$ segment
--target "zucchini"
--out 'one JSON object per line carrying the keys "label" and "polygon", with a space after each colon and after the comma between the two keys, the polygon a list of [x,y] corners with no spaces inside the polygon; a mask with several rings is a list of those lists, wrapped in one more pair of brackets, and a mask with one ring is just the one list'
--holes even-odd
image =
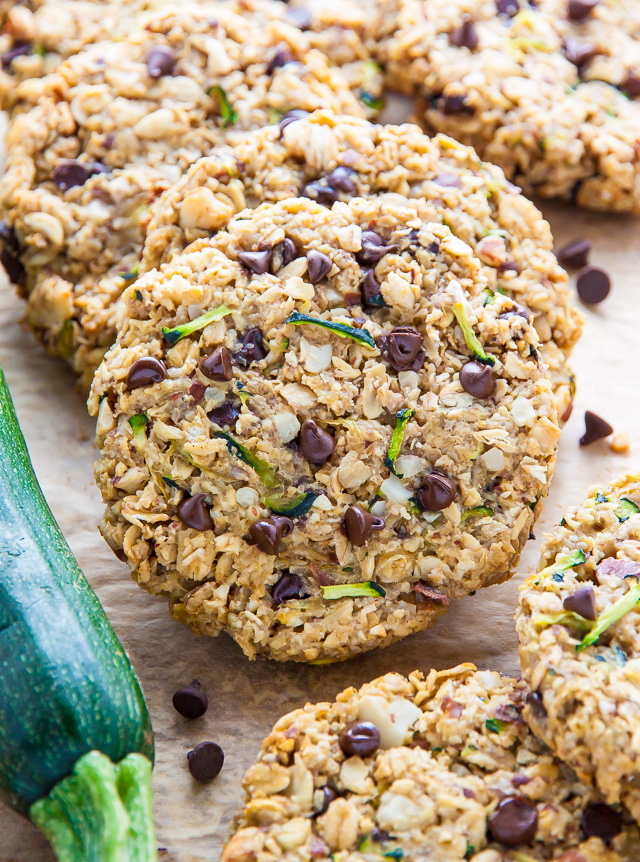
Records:
{"label": "zucchini", "polygon": [[140,685],[121,646],[97,598],[77,564],[45,500],[35,476],[2,369],[0,367],[0,691],[0,796],[10,807],[31,818],[45,832],[63,862],[145,862],[157,858],[151,810],[150,776],[154,750],[152,727]]}

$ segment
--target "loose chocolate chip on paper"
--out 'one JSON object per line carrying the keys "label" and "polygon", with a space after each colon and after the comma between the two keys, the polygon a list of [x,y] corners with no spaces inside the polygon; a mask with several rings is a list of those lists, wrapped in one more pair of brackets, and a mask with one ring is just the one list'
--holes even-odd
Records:
{"label": "loose chocolate chip on paper", "polygon": [[591,249],[591,243],[587,240],[578,238],[567,243],[557,251],[557,256],[558,260],[563,267],[580,269],[587,266]]}
{"label": "loose chocolate chip on paper", "polygon": [[603,301],[609,294],[611,287],[611,281],[609,276],[603,269],[587,265],[577,274],[576,287],[579,296],[582,301],[587,304],[597,304]]}
{"label": "loose chocolate chip on paper", "polygon": [[364,545],[370,537],[373,531],[381,531],[385,525],[384,519],[373,515],[358,506],[350,505],[346,511],[344,521],[344,526],[347,537],[352,544],[359,547]]}
{"label": "loose chocolate chip on paper", "polygon": [[194,779],[201,783],[207,783],[213,779],[219,774],[223,767],[224,761],[224,753],[221,747],[217,743],[209,741],[205,741],[196,746],[195,748],[187,753],[189,771]]}
{"label": "loose chocolate chip on paper", "polygon": [[206,503],[206,494],[199,493],[193,496],[186,496],[177,507],[177,514],[181,521],[187,526],[199,531],[213,530],[213,525],[208,507]]}
{"label": "loose chocolate chip on paper", "polygon": [[301,452],[307,460],[314,464],[321,464],[329,458],[333,451],[335,444],[333,437],[313,420],[308,419],[303,422],[300,431],[299,443]]}
{"label": "loose chocolate chip on paper", "polygon": [[492,371],[490,367],[472,360],[466,363],[461,369],[459,375],[460,382],[464,390],[469,394],[478,399],[486,398],[491,395],[494,390],[495,384]]}
{"label": "loose chocolate chip on paper", "polygon": [[598,4],[600,0],[569,0],[567,9],[567,13],[570,20],[575,21],[580,21],[584,20],[590,16],[595,8]]}
{"label": "loose chocolate chip on paper", "polygon": [[378,729],[372,722],[357,722],[344,729],[339,735],[339,745],[344,754],[349,757],[354,756],[366,757],[370,756],[376,752],[380,745],[380,734]]}
{"label": "loose chocolate chip on paper", "polygon": [[271,592],[273,602],[278,605],[289,600],[300,598],[302,594],[303,584],[301,577],[299,575],[289,572],[285,572],[279,579],[274,586]]}
{"label": "loose chocolate chip on paper", "polygon": [[582,830],[587,837],[596,837],[607,843],[620,833],[622,826],[622,819],[619,813],[609,806],[603,803],[592,803],[585,808],[581,820],[581,826]]}
{"label": "loose chocolate chip on paper", "polygon": [[590,411],[585,411],[585,432],[579,442],[581,446],[585,446],[609,436],[613,433],[613,427],[605,420],[596,414]]}
{"label": "loose chocolate chip on paper", "polygon": [[456,490],[452,481],[447,477],[435,472],[431,472],[422,482],[416,493],[416,499],[419,509],[423,510],[439,511],[447,508],[454,500],[456,496]]}
{"label": "loose chocolate chip on paper", "polygon": [[577,590],[573,593],[565,598],[563,602],[563,609],[573,612],[589,620],[596,620],[597,616],[595,594],[591,586],[587,586]]}
{"label": "loose chocolate chip on paper", "polygon": [[332,259],[327,255],[312,248],[307,254],[308,273],[309,281],[313,284],[318,284],[328,274],[332,267]]}
{"label": "loose chocolate chip on paper", "polygon": [[472,51],[478,47],[479,39],[475,25],[469,15],[464,15],[461,25],[453,30],[449,37],[450,44],[456,47],[464,47]]}
{"label": "loose chocolate chip on paper", "polygon": [[167,75],[172,75],[174,71],[176,63],[176,58],[171,48],[160,44],[152,49],[147,59],[147,66],[150,77],[157,78]]}
{"label": "loose chocolate chip on paper", "polygon": [[127,377],[127,388],[131,390],[162,382],[166,379],[167,375],[166,367],[162,361],[154,357],[142,357],[134,362],[129,369]]}
{"label": "loose chocolate chip on paper", "polygon": [[208,708],[208,699],[199,680],[194,679],[190,684],[176,691],[173,696],[172,701],[174,707],[177,712],[184,717],[190,719],[196,719],[204,715]]}
{"label": "loose chocolate chip on paper", "polygon": [[238,253],[238,259],[242,265],[255,274],[263,274],[269,271],[272,255],[272,249],[263,249],[263,250],[243,252]]}
{"label": "loose chocolate chip on paper", "polygon": [[268,518],[259,520],[253,523],[249,529],[250,537],[261,550],[269,555],[276,556],[279,552],[282,539],[287,537],[293,532],[294,524],[292,520],[286,517],[274,515]]}
{"label": "loose chocolate chip on paper", "polygon": [[490,820],[490,830],[494,839],[505,846],[513,847],[531,843],[535,838],[538,821],[538,815],[536,807],[522,797],[510,797],[501,801]]}
{"label": "loose chocolate chip on paper", "polygon": [[232,379],[233,373],[231,358],[229,351],[226,347],[222,346],[200,360],[200,370],[204,376],[213,381],[228,381]]}

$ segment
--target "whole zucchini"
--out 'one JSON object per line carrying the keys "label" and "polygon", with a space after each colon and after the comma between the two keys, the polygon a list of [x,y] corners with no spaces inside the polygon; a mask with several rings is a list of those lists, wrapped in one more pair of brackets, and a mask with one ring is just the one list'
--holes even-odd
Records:
{"label": "whole zucchini", "polygon": [[0,797],[16,810],[31,817],[50,839],[60,859],[128,862],[156,858],[151,807],[150,773],[153,756],[153,732],[141,688],[129,662],[97,598],[77,564],[43,496],[31,464],[4,375],[0,367]]}

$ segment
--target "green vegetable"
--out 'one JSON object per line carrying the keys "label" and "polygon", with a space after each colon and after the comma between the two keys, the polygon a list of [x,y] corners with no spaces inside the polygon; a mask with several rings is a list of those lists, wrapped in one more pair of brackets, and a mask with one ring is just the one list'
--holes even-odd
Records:
{"label": "green vegetable", "polygon": [[461,521],[463,522],[469,519],[477,517],[490,517],[494,515],[494,511],[491,507],[485,506],[480,506],[467,510],[462,516]]}
{"label": "green vegetable", "polygon": [[559,555],[554,563],[539,572],[540,577],[552,576],[554,580],[563,581],[562,573],[586,561],[586,555],[580,548],[573,551]]}
{"label": "green vegetable", "polygon": [[211,323],[219,320],[232,313],[232,309],[222,305],[200,315],[193,320],[182,325],[172,328],[163,327],[163,333],[166,341],[170,344],[174,344],[183,338],[195,332],[204,328]]}
{"label": "green vegetable", "polygon": [[56,339],[56,351],[59,356],[66,360],[72,359],[75,351],[75,326],[73,321],[69,319],[63,325]]}
{"label": "green vegetable", "polygon": [[301,517],[309,511],[315,501],[320,495],[318,492],[307,492],[295,496],[291,498],[270,496],[265,497],[265,502],[268,507],[274,514],[283,515],[292,518],[296,518]]}
{"label": "green vegetable", "polygon": [[238,114],[231,104],[224,89],[218,85],[213,85],[207,92],[208,95],[215,92],[219,98],[220,104],[221,114],[223,121],[223,128],[227,128],[228,126],[235,125],[238,119]]}
{"label": "green vegetable", "polygon": [[401,448],[403,439],[407,424],[415,413],[414,409],[404,408],[396,414],[396,424],[392,436],[389,448],[384,463],[387,468],[397,475],[395,468],[395,462]]}
{"label": "green vegetable", "polygon": [[359,852],[371,855],[376,855],[382,858],[403,859],[403,852],[401,848],[397,846],[391,841],[375,841],[371,835],[366,835],[361,841],[358,847]]}
{"label": "green vegetable", "polygon": [[369,347],[375,348],[375,342],[372,336],[367,330],[361,329],[345,324],[331,322],[294,311],[287,319],[285,323],[296,325],[309,324],[318,326],[329,330],[340,337],[352,339],[354,341]]}
{"label": "green vegetable", "polygon": [[384,106],[384,99],[380,97],[376,97],[367,91],[361,89],[360,94],[360,99],[367,107],[376,112],[381,111]]}
{"label": "green vegetable", "polygon": [[129,271],[121,271],[118,273],[120,277],[127,281],[133,281],[138,277],[139,273],[139,263],[136,263],[134,267]]}
{"label": "green vegetable", "polygon": [[567,611],[563,610],[555,613],[536,616],[534,622],[537,628],[541,629],[555,625],[561,625],[575,629],[581,632],[588,632],[593,628],[594,622],[587,619],[572,611]]}
{"label": "green vegetable", "polygon": [[479,363],[491,366],[495,366],[495,359],[485,353],[482,345],[475,334],[465,313],[462,303],[453,303],[452,310],[462,330],[467,346]]}
{"label": "green vegetable", "polygon": [[624,522],[632,515],[640,512],[640,508],[631,500],[627,498],[621,498],[618,505],[615,510],[615,514],[620,522]]}
{"label": "green vegetable", "polygon": [[[6,383],[0,368],[0,690],[3,696],[0,711],[0,796],[13,808],[25,815],[32,809],[35,822],[48,834],[53,834],[55,818],[45,800],[91,751],[100,751],[116,765],[129,754],[141,753],[150,763],[153,757],[153,734],[142,692],[125,653],[115,635],[98,600],[78,566],[55,521],[35,477]],[[92,852],[70,850],[59,858],[76,862],[145,862],[156,859],[154,845],[135,856],[127,856],[121,841],[117,855],[106,852],[113,844],[106,834],[97,833],[84,805],[75,809],[75,800],[68,798],[68,810],[75,823],[74,834],[92,832]],[[137,803],[129,811],[134,831],[153,835],[149,807]],[[148,779],[140,775],[140,786],[132,793],[129,779],[123,784],[133,804],[136,794],[148,799]],[[109,799],[109,788],[99,788],[89,775],[89,791]]]}
{"label": "green vegetable", "polygon": [[345,597],[365,597],[369,596],[378,597],[386,595],[386,591],[380,586],[372,581],[358,583],[326,586],[322,586],[322,598],[329,600],[333,600]]}
{"label": "green vegetable", "polygon": [[45,46],[40,43],[35,43],[32,50],[32,53],[41,57],[46,57],[47,53]]}
{"label": "green vegetable", "polygon": [[504,729],[509,727],[509,723],[499,719],[494,718],[490,718],[485,721],[485,726],[490,732],[499,733]]}
{"label": "green vegetable", "polygon": [[129,423],[132,429],[132,434],[136,448],[143,458],[151,476],[165,498],[169,498],[163,477],[156,471],[153,468],[149,462],[146,455],[147,440],[146,433],[146,427],[148,423],[148,417],[144,414],[137,414],[129,418]]}
{"label": "green vegetable", "polygon": [[263,484],[267,488],[275,488],[280,485],[276,471],[269,463],[253,453],[244,446],[234,439],[231,435],[224,431],[218,431],[213,434],[217,438],[225,439],[227,446],[229,452],[235,455],[254,469]]}
{"label": "green vegetable", "polygon": [[630,589],[627,594],[617,601],[608,609],[601,614],[593,627],[576,648],[579,653],[595,643],[604,632],[628,613],[637,605],[640,600],[640,584],[636,584],[636,586]]}

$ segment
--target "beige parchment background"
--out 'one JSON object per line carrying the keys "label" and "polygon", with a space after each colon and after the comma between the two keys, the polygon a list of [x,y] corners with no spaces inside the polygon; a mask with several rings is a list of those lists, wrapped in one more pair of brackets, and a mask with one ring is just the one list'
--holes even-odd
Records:
{"label": "beige parchment background", "polygon": [[[359,685],[383,672],[439,669],[464,661],[514,674],[519,670],[512,620],[519,584],[535,564],[540,538],[545,528],[559,520],[565,507],[580,499],[590,484],[611,479],[622,472],[640,468],[640,223],[629,218],[600,216],[557,205],[542,204],[545,215],[551,222],[558,244],[577,236],[587,236],[594,245],[592,261],[611,272],[614,286],[610,297],[596,310],[587,309],[585,333],[573,356],[579,386],[574,413],[563,434],[555,478],[533,541],[527,545],[516,576],[510,582],[459,602],[434,629],[347,663],[328,667],[287,666],[270,662],[249,662],[226,635],[216,640],[201,639],[170,618],[162,601],[150,598],[133,584],[124,565],[115,559],[96,530],[102,508],[92,480],[93,424],[74,388],[72,376],[63,365],[48,359],[29,333],[20,327],[21,304],[4,281],[0,283],[0,362],[5,370],[39,481],[57,519],[83,569],[98,594],[141,679],[156,730],[155,813],[161,862],[201,862],[217,860],[233,814],[242,800],[241,777],[259,750],[261,741],[279,716],[310,701],[329,699],[347,685]],[[52,862],[53,856],[34,827],[0,805],[0,862]],[[219,742],[226,754],[224,770],[209,786],[196,786],[186,768],[186,752],[205,738]],[[594,411],[631,436],[631,451],[626,455],[614,455],[605,442],[579,449],[585,408]],[[211,708],[203,719],[191,723],[177,715],[170,704],[173,691],[197,676],[207,691]]]}

